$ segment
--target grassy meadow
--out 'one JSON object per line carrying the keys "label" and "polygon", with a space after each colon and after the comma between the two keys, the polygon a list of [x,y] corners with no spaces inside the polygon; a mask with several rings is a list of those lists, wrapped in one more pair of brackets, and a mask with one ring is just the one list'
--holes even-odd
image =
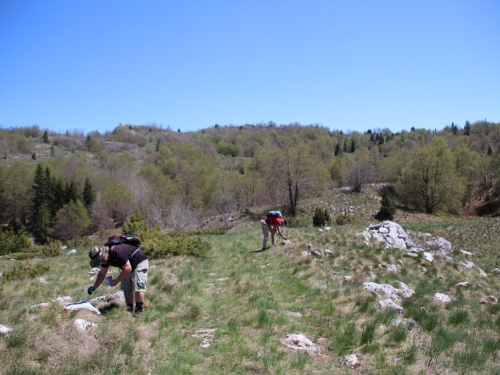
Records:
{"label": "grassy meadow", "polygon": [[[322,231],[310,226],[288,228],[284,230],[291,243],[285,247],[279,243],[260,253],[262,238],[259,222],[241,218],[237,226],[225,234],[204,236],[214,247],[205,258],[177,257],[152,261],[144,315],[136,318],[123,307],[112,306],[102,309],[102,315],[82,311],[68,312],[57,301],[45,307],[31,307],[64,296],[71,296],[73,301],[84,300],[90,281],[87,248],[77,248],[77,254],[31,260],[27,268],[43,265],[50,267],[42,275],[17,280],[0,278],[0,324],[14,329],[9,335],[0,336],[0,374],[357,374],[500,374],[498,359],[500,351],[500,304],[480,303],[487,296],[499,298],[500,275],[490,271],[500,265],[497,247],[500,242],[500,221],[496,218],[461,220],[449,218],[411,220],[409,216],[401,216],[399,222],[415,242],[431,239],[425,233],[446,238],[454,247],[453,261],[436,258],[432,265],[405,256],[402,250],[384,250],[385,245],[376,242],[366,245],[360,234],[370,222],[365,220],[361,224],[338,226]],[[362,283],[368,281],[397,286],[398,280],[415,290],[415,294],[400,303],[404,309],[403,315],[379,308],[377,301],[383,299],[363,290]],[[299,351],[288,348],[282,342],[288,334],[303,334],[318,347],[318,351]],[[26,261],[13,261],[4,256],[0,261],[0,272],[7,273]],[[100,325],[82,332],[75,330],[73,323],[76,318],[82,318]],[[303,254],[309,243],[318,251],[331,250],[333,254],[321,258]],[[353,368],[340,362],[340,358],[354,353],[361,364]],[[398,318],[414,319],[416,326],[394,326],[391,321]],[[434,299],[434,293],[443,293],[452,297],[452,302],[445,304]],[[92,297],[105,295],[120,289],[101,286]],[[390,273],[378,264],[398,264],[398,274]],[[469,269],[460,264],[470,262],[483,269],[488,276],[481,276],[477,268]],[[374,281],[367,275],[371,270],[378,276]],[[455,286],[464,280],[470,284],[465,287]],[[472,252],[472,256],[464,255],[458,250]],[[40,276],[49,284],[40,283]]]}

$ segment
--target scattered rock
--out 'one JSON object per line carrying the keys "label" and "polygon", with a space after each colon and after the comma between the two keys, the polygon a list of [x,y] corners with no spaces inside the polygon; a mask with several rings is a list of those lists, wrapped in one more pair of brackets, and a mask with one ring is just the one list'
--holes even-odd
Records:
{"label": "scattered rock", "polygon": [[470,285],[468,282],[464,281],[465,282],[460,282],[455,285],[458,287],[466,287]]}
{"label": "scattered rock", "polygon": [[395,281],[400,287],[403,292],[402,298],[408,298],[412,296],[415,292],[414,290],[410,288],[404,283],[399,281]]}
{"label": "scattered rock", "polygon": [[100,268],[93,268],[87,273],[90,275],[97,275],[100,270]]}
{"label": "scattered rock", "polygon": [[425,245],[426,249],[433,251],[434,255],[442,257],[444,256],[448,256],[453,250],[450,242],[445,239],[441,237],[435,237],[430,241],[426,242]]}
{"label": "scattered rock", "polygon": [[396,326],[400,326],[406,328],[411,329],[417,326],[416,320],[404,318],[402,319],[393,319],[391,322],[392,325]]}
{"label": "scattered rock", "polygon": [[324,253],[329,255],[333,255],[333,251],[331,250],[326,249],[325,248]]}
{"label": "scattered rock", "polygon": [[48,307],[49,305],[49,303],[38,303],[40,304],[36,304],[29,307],[30,310],[44,307]]}
{"label": "scattered rock", "polygon": [[289,334],[282,342],[284,345],[292,349],[299,350],[307,350],[316,351],[318,350],[314,343],[305,336],[301,334]]}
{"label": "scattered rock", "polygon": [[487,276],[486,272],[482,269],[478,267],[477,268],[481,276]]}
{"label": "scattered rock", "polygon": [[431,263],[434,261],[434,257],[431,253],[427,252],[424,252],[423,255],[423,259],[428,262]]}
{"label": "scattered rock", "polygon": [[387,264],[382,264],[381,267],[386,268],[389,272],[396,273],[398,272],[398,270],[396,266],[395,265]]}
{"label": "scattered rock", "polygon": [[373,292],[378,295],[379,295],[379,293],[389,297],[391,299],[396,301],[400,301],[402,297],[398,296],[403,292],[399,289],[395,288],[388,284],[379,284],[372,282],[367,282],[363,283],[363,288],[368,291]]}
{"label": "scattered rock", "polygon": [[498,299],[493,296],[486,296],[479,302],[482,304],[496,304],[498,303]]}
{"label": "scattered rock", "polygon": [[286,315],[287,315],[298,318],[302,317],[302,314],[299,312],[292,312],[288,311],[287,313],[286,311]]}
{"label": "scattered rock", "polygon": [[386,242],[387,244],[386,249],[398,248],[402,249],[406,249],[413,246],[412,242],[399,224],[390,221],[386,221],[381,223],[375,224],[370,224],[367,229],[363,233],[363,235],[368,242],[370,238],[374,238],[380,242]]}
{"label": "scattered rock", "polygon": [[500,273],[500,269],[499,268],[495,268],[490,272],[495,273]]}
{"label": "scattered rock", "polygon": [[69,296],[65,296],[63,297],[59,297],[55,300],[61,304],[66,304],[72,301],[72,298]]}
{"label": "scattered rock", "polygon": [[309,251],[312,253],[310,254],[318,257],[322,257],[321,251],[320,253],[319,251],[312,249],[314,250]]}
{"label": "scattered rock", "polygon": [[43,284],[48,285],[48,283],[44,278],[40,278],[39,281],[39,282]]}
{"label": "scattered rock", "polygon": [[435,296],[436,299],[444,303],[447,303],[451,302],[451,298],[448,296],[444,294],[440,293],[436,293]]}
{"label": "scattered rock", "polygon": [[461,253],[468,256],[472,256],[474,254],[472,253],[464,250],[460,250]]}
{"label": "scattered rock", "polygon": [[371,271],[365,274],[370,277],[372,279],[376,279],[377,277],[377,275],[373,272]]}
{"label": "scattered rock", "polygon": [[214,340],[216,329],[202,329],[195,331],[195,333],[191,336],[197,338],[202,338],[202,341],[203,340],[199,347],[205,348],[209,348]]}
{"label": "scattered rock", "polygon": [[405,309],[395,303],[392,299],[386,299],[384,300],[379,301],[379,305],[383,308],[387,308],[392,310],[396,312],[397,313],[403,314],[404,310]]}
{"label": "scattered rock", "polygon": [[72,255],[77,254],[77,253],[76,249],[74,249],[70,251],[66,254],[68,255]]}
{"label": "scattered rock", "polygon": [[466,267],[466,268],[471,269],[475,267],[475,264],[472,262],[470,261],[466,263],[460,262],[460,264],[461,264]]}
{"label": "scattered rock", "polygon": [[352,354],[350,355],[348,355],[339,359],[339,363],[340,362],[345,365],[352,366],[350,367],[355,367],[360,365],[359,361],[356,356],[357,355]]}
{"label": "scattered rock", "polygon": [[83,319],[75,319],[74,324],[75,328],[79,331],[84,331],[90,328],[97,327],[98,325],[99,324],[89,322]]}
{"label": "scattered rock", "polygon": [[13,331],[13,329],[0,324],[0,334],[5,335],[6,335]]}
{"label": "scattered rock", "polygon": [[68,310],[78,311],[79,310],[87,310],[95,313],[100,315],[101,314],[99,310],[93,306],[90,302],[86,302],[83,301],[79,302],[72,303],[65,305],[65,309]]}

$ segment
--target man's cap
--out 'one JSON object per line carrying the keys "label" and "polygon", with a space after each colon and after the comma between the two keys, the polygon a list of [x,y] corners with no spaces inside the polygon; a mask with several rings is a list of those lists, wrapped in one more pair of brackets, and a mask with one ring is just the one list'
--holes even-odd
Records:
{"label": "man's cap", "polygon": [[99,267],[101,262],[101,257],[102,251],[103,249],[96,246],[94,246],[89,252],[90,264],[92,268]]}

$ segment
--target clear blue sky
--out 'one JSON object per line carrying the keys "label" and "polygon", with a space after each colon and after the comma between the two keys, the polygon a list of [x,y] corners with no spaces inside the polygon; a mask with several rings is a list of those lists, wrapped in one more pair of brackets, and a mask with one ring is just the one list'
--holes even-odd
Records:
{"label": "clear blue sky", "polygon": [[415,128],[441,129],[452,122],[462,127],[466,120],[500,122],[500,0],[390,0],[301,0],[146,0],[0,0],[0,126],[6,128],[38,124],[40,128],[55,131],[110,131],[119,124],[156,124],[182,131],[193,131],[213,126],[264,122],[314,124],[345,131],[389,128],[393,131]]}

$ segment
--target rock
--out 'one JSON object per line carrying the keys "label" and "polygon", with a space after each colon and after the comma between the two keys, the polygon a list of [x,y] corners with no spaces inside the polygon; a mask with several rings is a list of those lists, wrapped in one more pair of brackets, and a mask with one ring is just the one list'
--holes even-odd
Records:
{"label": "rock", "polygon": [[423,259],[428,262],[430,263],[433,262],[434,258],[434,257],[431,253],[427,252],[424,252],[423,255]]}
{"label": "rock", "polygon": [[461,253],[468,256],[472,256],[474,254],[472,253],[464,250],[460,250]]}
{"label": "rock", "polygon": [[435,296],[436,299],[444,303],[447,303],[451,302],[451,298],[448,296],[444,294],[440,293],[436,293]]}
{"label": "rock", "polygon": [[312,248],[312,244],[307,244],[307,248],[310,249]]}
{"label": "rock", "polygon": [[325,254],[332,255],[333,255],[333,251],[331,250],[326,249],[324,250]]}
{"label": "rock", "polygon": [[386,268],[389,272],[396,273],[398,272],[398,270],[396,266],[394,265],[386,264],[382,264],[382,267]]}
{"label": "rock", "polygon": [[305,251],[301,253],[303,254],[301,255],[305,256],[309,256],[309,253],[306,251]]}
{"label": "rock", "polygon": [[77,253],[76,249],[74,249],[70,251],[66,254],[69,255],[73,255]]}
{"label": "rock", "polygon": [[105,296],[101,296],[90,300],[89,302],[93,304],[108,304],[113,303],[118,305],[122,305],[126,302],[125,301],[123,290],[119,292],[112,293],[110,294]]}
{"label": "rock", "polygon": [[43,307],[48,307],[49,305],[49,303],[38,303],[40,304],[36,304],[29,307],[29,309],[35,309]]}
{"label": "rock", "polygon": [[76,311],[81,310],[87,310],[95,313],[100,315],[101,314],[99,310],[94,307],[90,302],[86,302],[83,301],[79,302],[72,303],[65,305],[65,309],[68,310]]}
{"label": "rock", "polygon": [[13,331],[13,329],[11,328],[0,324],[0,334],[5,335],[6,335]]}
{"label": "rock", "polygon": [[72,298],[69,296],[65,296],[63,297],[59,297],[55,300],[58,302],[62,304],[66,304],[72,301]]}
{"label": "rock", "polygon": [[286,337],[282,342],[284,345],[292,349],[299,350],[307,350],[316,351],[318,350],[314,343],[305,336],[301,334],[290,334],[286,336]]}
{"label": "rock", "polygon": [[370,237],[376,239],[381,242],[387,242],[387,249],[395,248],[406,249],[412,244],[407,235],[399,224],[390,221],[386,221],[378,224],[370,224],[367,229],[363,234],[368,241]]}
{"label": "rock", "polygon": [[364,283],[363,284],[363,288],[368,291],[373,292],[378,295],[380,293],[396,301],[400,301],[401,297],[398,295],[403,293],[400,289],[395,288],[388,284],[379,284],[372,282],[366,282]]}
{"label": "rock", "polygon": [[373,272],[371,271],[365,274],[370,277],[372,279],[376,279],[377,277],[377,275]]}
{"label": "rock", "polygon": [[426,249],[428,249],[434,252],[434,255],[442,257],[445,256],[449,255],[453,250],[450,242],[445,239],[441,237],[435,237],[430,241],[426,242],[425,245]]}
{"label": "rock", "polygon": [[200,347],[205,348],[209,348],[214,340],[216,329],[202,329],[195,331],[195,332],[192,336],[192,337],[201,338],[203,339],[202,344],[201,342]]}
{"label": "rock", "polygon": [[411,329],[417,326],[417,324],[415,320],[411,319],[405,319],[407,318],[403,319],[393,319],[391,322],[392,325],[396,326],[400,326],[406,328]]}
{"label": "rock", "polygon": [[90,328],[97,327],[98,325],[99,324],[89,322],[83,319],[75,319],[74,324],[75,328],[79,331],[84,331]]}
{"label": "rock", "polygon": [[466,267],[466,268],[471,269],[475,267],[475,264],[472,262],[470,261],[466,263],[460,262],[460,264],[461,264]]}
{"label": "rock", "polygon": [[47,285],[48,283],[44,278],[40,278],[39,281],[41,283]]}
{"label": "rock", "polygon": [[477,268],[481,276],[487,276],[486,272],[480,268],[478,266]]}
{"label": "rock", "polygon": [[66,247],[65,245],[60,248],[63,250],[67,249],[67,245]]}
{"label": "rock", "polygon": [[402,298],[408,298],[412,296],[415,292],[415,291],[402,282],[398,281],[396,281],[400,287],[403,292]]}
{"label": "rock", "polygon": [[322,256],[321,252],[320,252],[316,250],[311,250],[310,252],[312,253],[310,254],[318,257],[322,257]]}
{"label": "rock", "polygon": [[499,268],[495,268],[490,272],[495,273],[500,273],[500,269]]}
{"label": "rock", "polygon": [[355,367],[360,365],[359,361],[356,356],[357,355],[352,354],[350,355],[348,355],[339,359],[339,363],[340,362],[345,365],[352,366],[350,367]]}
{"label": "rock", "polygon": [[479,302],[482,304],[497,304],[498,300],[493,296],[486,296]]}
{"label": "rock", "polygon": [[397,305],[392,299],[387,299],[379,301],[379,305],[383,308],[387,308],[392,310],[396,312],[397,313],[403,314],[404,310],[401,306]]}
{"label": "rock", "polygon": [[456,286],[459,287],[466,287],[470,285],[468,282],[464,281],[464,282],[457,283]]}
{"label": "rock", "polygon": [[97,275],[97,274],[100,270],[100,268],[93,268],[87,273],[90,275]]}
{"label": "rock", "polygon": [[403,267],[404,265],[403,261],[402,260],[398,260],[397,263],[398,264]]}
{"label": "rock", "polygon": [[417,253],[407,252],[409,253],[404,254],[405,256],[413,258],[418,258],[418,254]]}

